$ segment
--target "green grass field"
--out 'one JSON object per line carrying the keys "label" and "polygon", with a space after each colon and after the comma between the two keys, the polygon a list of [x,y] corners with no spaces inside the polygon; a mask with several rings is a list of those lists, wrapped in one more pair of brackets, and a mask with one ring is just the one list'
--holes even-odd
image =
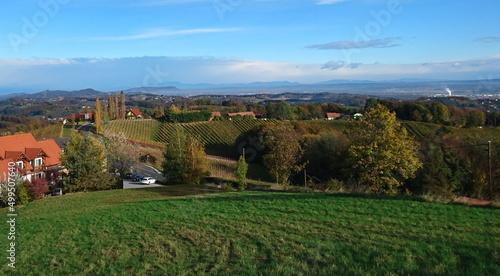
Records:
{"label": "green grass field", "polygon": [[[500,209],[423,202],[416,199],[317,193],[265,192],[218,193],[211,189],[198,186],[168,186],[160,188],[132,190],[119,190],[60,196],[34,202],[18,209],[16,236],[17,267],[14,271],[6,266],[8,224],[2,222],[0,229],[3,234],[2,266],[0,270],[1,275],[192,275],[196,274],[219,275],[500,275]],[[5,208],[0,213],[7,220]]]}
{"label": "green grass field", "polygon": [[62,137],[71,137],[71,136],[75,131],[75,127],[72,125],[67,124],[63,126],[62,135]]}

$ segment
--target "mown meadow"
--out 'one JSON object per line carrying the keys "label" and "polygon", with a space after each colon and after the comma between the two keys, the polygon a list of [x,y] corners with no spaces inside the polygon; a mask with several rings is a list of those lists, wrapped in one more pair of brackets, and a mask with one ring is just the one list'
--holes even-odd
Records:
{"label": "mown meadow", "polygon": [[[274,275],[498,275],[500,271],[500,209],[493,207],[480,207],[426,202],[419,198],[318,193],[270,192],[255,191],[227,193],[205,186],[168,186],[158,188],[81,193],[49,198],[17,207],[17,268],[13,270],[4,265],[0,269],[2,275]],[[9,232],[5,222],[0,228],[3,234]],[[2,250],[2,259],[6,260],[6,250]],[[0,214],[7,218],[5,208]]]}

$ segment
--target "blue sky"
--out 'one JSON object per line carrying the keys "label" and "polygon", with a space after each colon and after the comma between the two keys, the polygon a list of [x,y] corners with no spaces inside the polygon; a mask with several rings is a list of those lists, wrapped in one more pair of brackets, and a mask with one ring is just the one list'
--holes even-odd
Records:
{"label": "blue sky", "polygon": [[294,81],[308,83],[337,79],[352,79],[387,80],[405,78],[462,79],[500,78],[500,3],[496,0],[287,0],[97,0],[1,1],[0,48],[0,91],[33,92],[48,89],[78,89],[90,87],[103,90],[121,89],[137,86],[159,86],[163,83],[179,81],[185,83],[235,83],[259,81]]}

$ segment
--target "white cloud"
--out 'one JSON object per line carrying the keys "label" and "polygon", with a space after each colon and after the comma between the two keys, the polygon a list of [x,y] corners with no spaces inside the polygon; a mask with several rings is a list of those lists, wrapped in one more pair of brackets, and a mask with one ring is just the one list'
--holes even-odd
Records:
{"label": "white cloud", "polygon": [[48,59],[0,59],[0,91],[9,92],[6,88],[16,87],[16,91],[35,92],[50,89],[76,90],[89,87],[106,91],[143,86],[146,79],[148,86],[160,86],[164,83],[172,82],[193,83],[242,83],[260,81],[293,81],[305,83],[311,83],[334,79],[353,79],[386,80],[404,78],[463,79],[476,79],[482,75],[492,75],[498,79],[500,72],[500,56],[492,56],[478,59],[438,61],[421,64],[348,64],[341,61],[332,61],[322,64],[280,62],[231,58],[195,57],[152,57],[102,58]]}
{"label": "white cloud", "polygon": [[500,37],[496,36],[490,36],[486,37],[480,37],[476,39],[474,40],[478,42],[489,43],[500,43]]}
{"label": "white cloud", "polygon": [[243,29],[235,28],[204,28],[196,29],[176,30],[172,30],[161,28],[153,29],[141,33],[133,35],[118,36],[100,37],[91,38],[91,40],[102,41],[117,41],[134,40],[154,38],[165,37],[179,35],[186,35],[203,34],[212,33],[233,32],[240,31]]}
{"label": "white cloud", "polygon": [[353,63],[347,64],[343,61],[329,61],[322,66],[321,69],[336,70],[340,69],[345,67],[353,69],[357,68],[361,65],[363,64],[359,63]]}
{"label": "white cloud", "polygon": [[321,5],[335,4],[341,2],[350,1],[348,0],[316,0],[316,4]]}
{"label": "white cloud", "polygon": [[401,37],[387,37],[382,39],[363,40],[357,41],[337,41],[323,44],[319,44],[306,46],[306,48],[309,48],[323,50],[329,50],[333,49],[334,50],[350,49],[373,48],[381,48],[396,47],[401,45],[399,44],[395,44],[394,41],[401,40]]}

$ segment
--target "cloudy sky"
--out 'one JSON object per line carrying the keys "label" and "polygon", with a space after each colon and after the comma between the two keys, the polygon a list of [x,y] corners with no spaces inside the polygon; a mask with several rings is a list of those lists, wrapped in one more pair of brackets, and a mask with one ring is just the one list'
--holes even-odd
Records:
{"label": "cloudy sky", "polygon": [[240,83],[260,81],[287,81],[310,83],[336,79],[373,80],[389,80],[405,78],[442,79],[450,80],[465,79],[500,78],[500,0],[211,0],[19,0],[0,2],[0,92],[35,92],[43,90],[93,88],[103,90],[111,90],[142,86],[157,86],[170,82],[195,83]]}

